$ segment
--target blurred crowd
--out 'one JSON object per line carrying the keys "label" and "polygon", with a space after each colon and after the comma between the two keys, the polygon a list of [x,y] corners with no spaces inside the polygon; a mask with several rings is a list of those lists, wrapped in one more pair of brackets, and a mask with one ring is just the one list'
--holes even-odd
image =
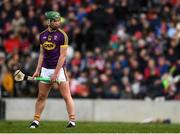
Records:
{"label": "blurred crowd", "polygon": [[[62,17],[62,29],[68,34],[69,40],[69,45],[67,63],[68,74],[70,78],[70,87],[73,96],[79,98],[133,99],[153,99],[162,98],[168,100],[180,100],[180,0],[2,0],[0,4],[0,76],[1,96],[6,97],[35,97],[38,91],[37,82],[24,81],[22,82],[14,82],[13,77],[14,70],[20,69],[28,75],[32,75],[36,68],[39,51],[39,45],[38,36],[40,32],[47,28],[47,22],[45,18],[44,13],[51,10],[59,11]],[[59,93],[55,83],[50,94],[51,97],[59,97]]]}

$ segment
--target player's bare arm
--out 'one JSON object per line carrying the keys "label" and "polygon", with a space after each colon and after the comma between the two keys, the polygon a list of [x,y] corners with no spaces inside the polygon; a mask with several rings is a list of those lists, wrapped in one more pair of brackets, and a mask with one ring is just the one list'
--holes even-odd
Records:
{"label": "player's bare arm", "polygon": [[52,82],[56,82],[56,80],[58,76],[59,72],[63,65],[65,61],[67,54],[67,48],[69,47],[61,47],[60,50],[60,57],[59,57],[57,65],[53,75],[52,74],[51,80]]}
{"label": "player's bare arm", "polygon": [[40,52],[38,60],[38,65],[37,65],[35,73],[33,74],[33,78],[39,76],[42,64],[43,60],[43,49],[41,44],[40,47]]}

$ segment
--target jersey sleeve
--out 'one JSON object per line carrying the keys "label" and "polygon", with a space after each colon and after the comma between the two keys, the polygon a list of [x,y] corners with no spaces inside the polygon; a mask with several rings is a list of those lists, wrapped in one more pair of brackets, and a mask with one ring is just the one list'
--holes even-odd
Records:
{"label": "jersey sleeve", "polygon": [[62,44],[61,47],[61,48],[65,48],[68,47],[68,38],[67,34],[63,31],[61,29],[61,31],[63,35],[63,39],[64,39]]}

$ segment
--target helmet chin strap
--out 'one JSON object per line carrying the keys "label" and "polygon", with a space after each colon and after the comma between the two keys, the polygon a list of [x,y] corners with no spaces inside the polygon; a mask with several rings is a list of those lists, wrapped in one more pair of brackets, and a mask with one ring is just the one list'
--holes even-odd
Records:
{"label": "helmet chin strap", "polygon": [[50,25],[51,21],[52,20],[48,19],[48,25]]}

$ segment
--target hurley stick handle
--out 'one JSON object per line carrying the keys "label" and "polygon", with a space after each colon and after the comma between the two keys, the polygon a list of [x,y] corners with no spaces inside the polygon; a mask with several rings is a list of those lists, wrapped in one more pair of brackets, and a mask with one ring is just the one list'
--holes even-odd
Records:
{"label": "hurley stick handle", "polygon": [[[46,77],[35,77],[33,80],[33,77],[29,76],[28,75],[27,80],[43,81],[46,82],[51,82],[51,79]],[[60,83],[60,81],[56,80],[57,83]]]}

